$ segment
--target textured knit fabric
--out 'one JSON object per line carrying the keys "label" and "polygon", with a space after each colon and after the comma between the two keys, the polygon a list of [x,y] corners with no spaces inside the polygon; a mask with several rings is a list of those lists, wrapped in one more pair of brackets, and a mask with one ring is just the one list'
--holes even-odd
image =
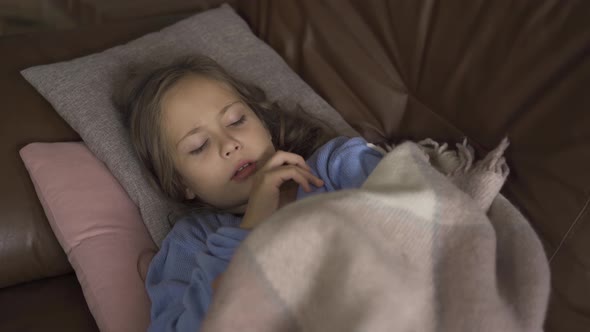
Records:
{"label": "textured knit fabric", "polygon": [[[150,331],[198,331],[212,297],[211,283],[225,270],[237,247],[248,236],[248,231],[238,228],[242,218],[231,214],[193,214],[179,220],[163,242],[160,250],[151,263],[146,282],[147,289],[152,302]],[[305,193],[302,189],[298,190],[297,199],[320,193],[350,188],[358,188],[365,180],[382,158],[382,153],[370,148],[365,140],[359,137],[351,138],[341,136],[331,140],[316,151],[307,161],[313,172],[325,182],[324,187],[316,188],[310,193]]]}
{"label": "textured knit fabric", "polygon": [[459,144],[457,152],[447,150],[445,146],[407,142],[393,149],[380,162],[360,188],[328,193],[295,202],[278,211],[249,235],[236,251],[220,283],[201,328],[201,332],[350,331],[454,331],[503,332],[542,331],[549,295],[549,266],[540,241],[523,216],[499,192],[508,174],[508,168],[502,156],[508,142],[503,143],[482,160],[476,161],[472,148]]}

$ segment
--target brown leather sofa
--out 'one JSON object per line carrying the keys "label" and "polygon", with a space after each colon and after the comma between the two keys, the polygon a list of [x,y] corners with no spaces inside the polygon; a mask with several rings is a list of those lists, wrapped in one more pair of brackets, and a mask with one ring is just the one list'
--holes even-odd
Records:
{"label": "brown leather sofa", "polygon": [[[359,1],[351,0],[251,1],[230,1],[251,26],[254,32],[282,55],[293,69],[332,105],[365,137],[373,142],[431,138],[456,142],[466,136],[480,154],[494,146],[507,134],[513,142],[506,156],[512,171],[503,193],[526,215],[542,240],[552,273],[552,289],[546,324],[546,331],[590,331],[590,57],[590,0],[493,0],[405,0]],[[30,66],[70,59],[122,43],[172,23],[189,13],[178,13],[59,32],[14,35],[0,38],[0,239],[0,331],[97,331],[96,327],[66,257],[51,231],[27,173],[17,153],[27,143],[79,140],[79,136],[59,117],[48,103],[20,76],[19,71]],[[204,1],[212,7],[220,1]]]}

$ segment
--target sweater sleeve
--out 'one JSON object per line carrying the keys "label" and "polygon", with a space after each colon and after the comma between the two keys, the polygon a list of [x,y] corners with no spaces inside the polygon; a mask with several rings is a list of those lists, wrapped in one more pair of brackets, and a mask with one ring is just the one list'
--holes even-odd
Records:
{"label": "sweater sleeve", "polygon": [[[309,158],[307,162],[316,176],[320,177],[325,183],[324,187],[314,191],[314,193],[323,192],[329,192],[344,189],[359,188],[364,182],[381,160],[383,155],[382,153],[370,147],[366,141],[360,137],[349,138],[349,137],[340,136],[329,141],[320,148]],[[300,189],[301,196],[307,196]]]}
{"label": "sweater sleeve", "polygon": [[150,264],[146,281],[146,288],[152,303],[151,312],[151,323],[149,331],[198,331],[210,303],[213,292],[211,286],[212,281],[226,269],[233,254],[239,245],[247,236],[248,232],[236,227],[239,221],[213,217],[202,220],[193,218],[184,218],[177,222]]}

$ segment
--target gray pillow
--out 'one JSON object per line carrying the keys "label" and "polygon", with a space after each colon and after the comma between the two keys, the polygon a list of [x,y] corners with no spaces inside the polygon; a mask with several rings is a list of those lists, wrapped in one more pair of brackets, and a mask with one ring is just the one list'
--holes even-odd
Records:
{"label": "gray pillow", "polygon": [[156,244],[160,245],[170,228],[168,216],[172,208],[163,197],[162,193],[152,188],[142,174],[139,162],[133,150],[129,136],[112,101],[115,84],[119,77],[131,64],[146,62],[163,63],[180,56],[198,53],[212,57],[238,78],[252,82],[264,89],[271,100],[278,100],[286,106],[299,105],[328,123],[340,134],[353,136],[358,135],[338,114],[289,68],[285,62],[267,45],[253,35],[245,22],[227,4],[222,6],[190,17],[160,31],[149,34],[126,44],[95,54],[68,61],[25,69],[21,73],[52,105],[55,109],[79,134],[96,156],[106,164],[140,209],[145,224]]}

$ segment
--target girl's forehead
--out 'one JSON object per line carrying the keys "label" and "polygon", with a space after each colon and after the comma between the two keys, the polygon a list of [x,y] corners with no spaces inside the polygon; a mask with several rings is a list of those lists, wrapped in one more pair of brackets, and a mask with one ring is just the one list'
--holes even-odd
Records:
{"label": "girl's forehead", "polygon": [[178,82],[163,97],[161,105],[165,116],[174,115],[165,113],[177,113],[183,110],[191,114],[197,110],[201,113],[218,112],[224,107],[230,103],[241,101],[240,96],[228,85],[215,80],[197,77],[191,77]]}

